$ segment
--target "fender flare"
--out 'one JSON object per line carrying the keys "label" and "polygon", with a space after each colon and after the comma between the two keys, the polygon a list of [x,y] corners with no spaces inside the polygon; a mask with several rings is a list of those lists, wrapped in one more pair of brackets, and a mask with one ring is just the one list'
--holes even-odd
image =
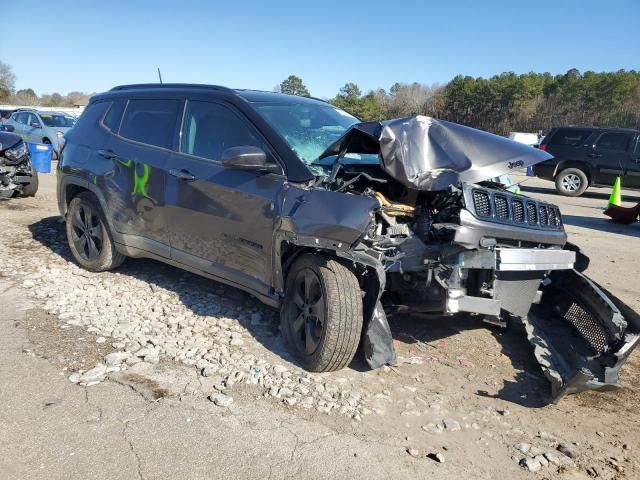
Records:
{"label": "fender flare", "polygon": [[590,184],[593,182],[595,168],[593,166],[586,162],[578,160],[562,160],[556,164],[553,174],[554,181],[556,177],[562,170],[569,168],[577,168],[581,170],[586,174]]}
{"label": "fender flare", "polygon": [[67,187],[72,185],[80,187],[93,193],[97,197],[111,232],[114,232],[112,222],[110,216],[106,213],[108,212],[106,200],[101,190],[94,184],[82,177],[75,175],[64,174],[61,178],[58,188],[59,188],[58,197],[58,205],[60,213],[63,218],[66,217],[67,210],[67,206],[69,202],[67,198]]}

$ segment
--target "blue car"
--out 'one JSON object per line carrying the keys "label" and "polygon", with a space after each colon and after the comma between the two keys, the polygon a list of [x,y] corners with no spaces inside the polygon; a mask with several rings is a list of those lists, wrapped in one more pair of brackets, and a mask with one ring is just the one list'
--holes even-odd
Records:
{"label": "blue car", "polygon": [[24,141],[31,143],[51,144],[56,157],[57,157],[63,144],[63,138],[65,134],[76,122],[75,118],[64,113],[39,111],[34,109],[19,109],[12,114],[11,117],[4,122],[4,127],[13,127],[13,132],[21,136]]}

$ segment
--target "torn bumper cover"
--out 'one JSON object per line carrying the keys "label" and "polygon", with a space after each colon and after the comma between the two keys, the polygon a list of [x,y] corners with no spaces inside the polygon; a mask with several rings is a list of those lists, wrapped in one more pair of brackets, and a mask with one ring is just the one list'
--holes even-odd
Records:
{"label": "torn bumper cover", "polygon": [[541,302],[532,307],[528,315],[523,319],[529,340],[533,346],[535,356],[551,384],[554,401],[560,400],[564,395],[587,390],[609,390],[619,388],[619,370],[639,341],[640,321],[637,314],[617,299],[609,297],[598,285],[582,274],[574,270],[553,272],[543,284]]}

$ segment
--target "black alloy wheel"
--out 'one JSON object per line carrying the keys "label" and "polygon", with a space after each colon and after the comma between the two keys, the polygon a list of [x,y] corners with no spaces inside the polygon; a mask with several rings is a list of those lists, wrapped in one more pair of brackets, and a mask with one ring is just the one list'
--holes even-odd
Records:
{"label": "black alloy wheel", "polygon": [[289,315],[290,326],[295,344],[299,352],[308,355],[313,355],[317,349],[323,335],[326,313],[325,299],[320,281],[315,272],[309,268],[304,268],[298,272],[294,281],[294,290],[292,301],[295,313]]}
{"label": "black alloy wheel", "polygon": [[72,240],[77,251],[83,259],[90,261],[94,261],[100,257],[103,247],[103,231],[101,223],[97,213],[87,203],[83,203],[72,213]]}

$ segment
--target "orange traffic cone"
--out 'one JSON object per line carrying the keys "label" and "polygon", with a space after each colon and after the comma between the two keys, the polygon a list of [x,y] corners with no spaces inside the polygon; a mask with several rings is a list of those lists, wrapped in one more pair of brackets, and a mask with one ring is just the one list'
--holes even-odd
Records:
{"label": "orange traffic cone", "polygon": [[620,207],[622,202],[621,195],[621,178],[618,176],[615,181],[612,192],[609,198],[608,203],[609,206],[614,205]]}

